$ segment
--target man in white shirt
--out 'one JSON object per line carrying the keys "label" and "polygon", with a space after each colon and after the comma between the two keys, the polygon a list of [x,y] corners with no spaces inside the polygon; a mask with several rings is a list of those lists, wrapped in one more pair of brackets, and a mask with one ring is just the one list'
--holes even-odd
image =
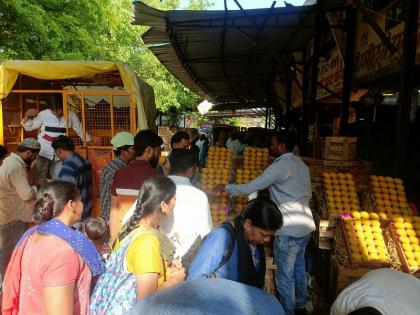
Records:
{"label": "man in white shirt", "polygon": [[2,277],[11,255],[14,247],[26,229],[26,222],[32,221],[32,216],[35,206],[37,188],[31,185],[28,174],[27,167],[35,160],[40,149],[40,144],[35,138],[25,138],[16,151],[4,159],[2,166],[0,168],[0,287],[2,282]]}
{"label": "man in white shirt", "polygon": [[[50,94],[47,98],[47,102],[50,108],[39,112],[35,109],[29,109],[25,114],[22,122],[23,128],[27,131],[31,131],[40,128],[40,132],[38,135],[38,140],[41,145],[41,149],[37,161],[37,165],[38,175],[40,179],[48,179],[48,171],[52,179],[58,179],[58,175],[61,169],[61,161],[55,156],[53,148],[51,146],[53,140],[60,135],[66,135],[67,129],[67,123],[65,118],[63,115],[63,105],[62,94]],[[75,113],[69,111],[68,116],[68,127],[73,129],[78,136],[83,140],[83,126]],[[86,133],[86,141],[90,143],[91,137]]]}
{"label": "man in white shirt", "polygon": [[203,237],[209,233],[213,227],[208,199],[205,193],[191,184],[190,179],[193,175],[198,163],[198,159],[196,155],[192,150],[184,149],[173,149],[171,159],[171,174],[169,178],[174,181],[177,187],[176,194],[176,204],[171,216],[164,218],[161,222],[161,228],[166,232],[168,237],[173,240],[176,247],[176,256],[181,257],[186,253],[199,235]]}
{"label": "man in white shirt", "polygon": [[385,268],[372,271],[366,274],[359,280],[355,282],[342,291],[332,306],[330,315],[357,315],[367,314],[388,315],[413,315],[420,314],[420,279],[393,269]]}
{"label": "man in white shirt", "polygon": [[282,229],[276,232],[274,243],[274,258],[277,266],[276,275],[276,283],[280,301],[283,306],[286,315],[305,314],[306,300],[305,253],[305,248],[311,237],[312,232],[316,229],[309,203],[312,193],[309,169],[303,161],[291,152],[294,146],[294,137],[284,132],[273,134],[271,142],[272,155],[279,156],[266,168],[262,174],[249,183],[241,185],[226,185],[225,190],[232,196],[242,195],[247,196],[254,192],[268,189],[272,200],[277,204],[283,216],[284,222]]}

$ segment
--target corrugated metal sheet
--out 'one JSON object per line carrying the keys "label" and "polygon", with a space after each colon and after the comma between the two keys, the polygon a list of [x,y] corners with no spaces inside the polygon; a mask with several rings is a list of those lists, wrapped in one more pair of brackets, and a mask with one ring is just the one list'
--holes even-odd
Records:
{"label": "corrugated metal sheet", "polygon": [[228,11],[161,11],[149,7],[138,0],[134,5],[134,17],[133,24],[152,26],[143,36],[145,43],[149,45],[152,51],[167,69],[185,85],[193,91],[217,104],[237,103],[239,107],[255,103],[263,104],[271,91],[274,79],[278,73],[290,72],[290,61],[292,52],[305,50],[314,33],[315,17],[314,6],[310,6]]}

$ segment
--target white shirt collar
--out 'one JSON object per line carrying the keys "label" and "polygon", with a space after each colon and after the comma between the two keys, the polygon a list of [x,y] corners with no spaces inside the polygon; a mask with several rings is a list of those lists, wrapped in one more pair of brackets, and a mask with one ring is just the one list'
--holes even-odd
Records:
{"label": "white shirt collar", "polygon": [[169,178],[177,185],[191,185],[190,179],[186,177],[181,176],[169,175],[168,178]]}

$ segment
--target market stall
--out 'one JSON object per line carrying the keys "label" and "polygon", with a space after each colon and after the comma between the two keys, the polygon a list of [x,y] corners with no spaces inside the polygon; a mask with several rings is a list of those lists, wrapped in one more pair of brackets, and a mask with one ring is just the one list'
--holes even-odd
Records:
{"label": "market stall", "polygon": [[330,297],[334,298],[346,287],[371,270],[381,268],[394,268],[417,276],[420,263],[420,221],[415,206],[408,202],[403,181],[398,178],[380,176],[371,174],[371,163],[365,161],[353,160],[355,155],[349,152],[349,146],[355,139],[340,139],[333,136],[324,143],[337,142],[333,160],[325,158],[330,156],[331,148],[324,148],[323,159],[304,158],[310,167],[314,194],[312,207],[317,227],[315,235],[315,242],[319,250],[318,255],[325,251],[330,255],[330,276],[328,286]]}
{"label": "market stall", "polygon": [[[81,124],[84,134],[80,137],[71,129],[67,128],[67,135],[73,139],[79,153],[90,160],[94,171],[93,176],[94,214],[100,213],[99,206],[99,180],[102,168],[112,159],[112,148],[110,140],[118,131],[129,131],[134,134],[138,129],[154,128],[155,111],[154,94],[153,89],[145,82],[138,78],[132,70],[125,65],[113,62],[101,61],[4,61],[0,66],[0,143],[4,145],[8,151],[14,151],[23,138],[37,136],[38,130],[26,132],[21,125],[24,113],[29,109],[43,110],[47,108],[46,95],[53,93],[63,94],[63,113],[66,120],[71,112],[76,115]],[[88,136],[96,140],[88,142]]]}

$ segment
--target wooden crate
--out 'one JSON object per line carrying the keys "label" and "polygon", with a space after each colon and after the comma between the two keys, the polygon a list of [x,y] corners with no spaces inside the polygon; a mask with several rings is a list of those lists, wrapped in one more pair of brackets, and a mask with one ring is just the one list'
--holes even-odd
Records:
{"label": "wooden crate", "polygon": [[334,160],[347,161],[356,160],[357,156],[357,137],[326,137],[325,142],[325,147],[323,153],[323,158],[326,160]]}
{"label": "wooden crate", "polygon": [[[345,245],[348,255],[348,259],[351,265],[355,267],[375,269],[391,267],[392,266],[390,261],[388,262],[378,262],[376,261],[372,262],[364,261],[358,262],[354,261],[351,255],[351,249],[348,236],[345,228],[343,220],[340,220],[339,225],[340,225],[339,229],[340,231],[343,235]],[[382,235],[386,244],[390,241],[387,237],[385,230],[389,228],[389,222],[386,220],[381,220],[381,225]],[[388,252],[389,259],[391,257],[390,253]]]}
{"label": "wooden crate", "polygon": [[318,232],[318,246],[320,249],[331,250],[335,248],[335,236],[337,228],[337,219],[333,218],[332,219],[326,220],[321,220],[319,221]]}
{"label": "wooden crate", "polygon": [[313,217],[316,225],[316,230],[314,234],[314,240],[315,244],[319,249],[326,250],[333,250],[335,247],[335,242],[337,226],[337,219],[333,217],[326,219],[322,219],[322,216],[316,213],[313,213]]}
{"label": "wooden crate", "polygon": [[310,172],[311,180],[314,183],[322,183],[323,179],[323,172],[333,172],[350,173],[353,175],[356,182],[363,185],[369,185],[369,178],[372,173],[372,162],[363,160],[347,161],[335,161],[312,158],[313,157],[302,157],[302,159],[309,168]]}
{"label": "wooden crate", "polygon": [[277,293],[275,281],[275,275],[276,265],[275,265],[273,257],[267,256],[266,259],[266,271],[265,278],[264,291],[265,291],[273,295],[276,295]]}
{"label": "wooden crate", "polygon": [[396,246],[397,251],[401,262],[401,267],[404,272],[412,274],[416,276],[416,277],[420,277],[420,267],[418,267],[414,268],[409,266],[406,255],[405,254],[396,231],[393,224],[391,223],[389,228],[390,230],[391,236]]}
{"label": "wooden crate", "polygon": [[330,274],[329,285],[329,291],[331,299],[335,299],[341,291],[354,282],[358,280],[365,274],[370,271],[375,269],[350,266],[341,265],[334,255],[331,258]]}

